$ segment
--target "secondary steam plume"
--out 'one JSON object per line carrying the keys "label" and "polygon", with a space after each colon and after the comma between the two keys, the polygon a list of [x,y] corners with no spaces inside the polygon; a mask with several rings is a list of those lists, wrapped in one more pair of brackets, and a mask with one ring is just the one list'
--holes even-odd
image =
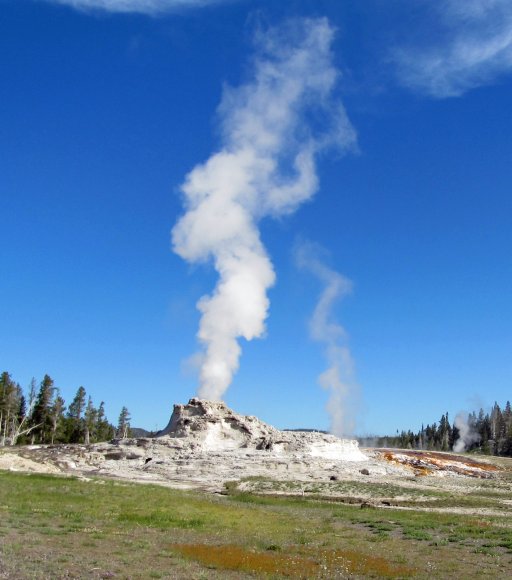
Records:
{"label": "secondary steam plume", "polygon": [[467,413],[463,412],[459,412],[455,418],[454,425],[459,430],[459,436],[457,440],[454,444],[453,449],[456,452],[463,452],[472,444],[480,440],[480,435],[476,432],[472,423]]}
{"label": "secondary steam plume", "polygon": [[238,367],[241,350],[238,338],[249,340],[263,335],[269,306],[266,290],[275,283],[274,269],[260,238],[258,221],[266,216],[279,216],[293,212],[299,205],[313,196],[318,186],[315,164],[316,153],[328,146],[349,147],[356,139],[342,105],[332,97],[339,74],[332,64],[331,45],[334,33],[326,18],[295,20],[282,27],[257,34],[252,80],[236,89],[226,88],[219,110],[224,145],[205,162],[198,165],[188,174],[182,187],[186,212],[173,228],[172,237],[174,251],[190,263],[212,260],[220,278],[212,294],[201,298],[197,305],[202,314],[198,336],[203,348],[200,370],[199,396],[216,400],[222,397]]}
{"label": "secondary steam plume", "polygon": [[350,280],[324,265],[318,257],[319,252],[318,248],[310,244],[301,244],[296,253],[296,257],[299,267],[306,269],[321,281],[324,287],[310,320],[310,330],[312,338],[324,345],[328,367],[318,378],[319,385],[330,393],[326,408],[330,417],[330,431],[340,437],[351,433],[354,429],[354,400],[358,390],[354,374],[354,363],[349,349],[346,344],[347,336],[343,327],[334,320],[332,312],[335,302],[341,299],[351,292],[352,285]]}

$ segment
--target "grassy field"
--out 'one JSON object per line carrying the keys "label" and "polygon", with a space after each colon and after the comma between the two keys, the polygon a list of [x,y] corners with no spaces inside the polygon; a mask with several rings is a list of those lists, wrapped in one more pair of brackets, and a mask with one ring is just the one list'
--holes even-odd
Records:
{"label": "grassy field", "polygon": [[[274,497],[239,492],[237,486],[231,484],[226,495],[213,496],[194,492],[182,492],[160,487],[94,479],[87,481],[53,476],[0,472],[0,578],[242,578],[251,576],[321,578],[359,577],[364,578],[474,578],[479,577],[508,578],[512,577],[512,522],[507,515],[490,517],[429,512],[393,508],[378,509],[327,501],[319,497]],[[464,499],[465,506],[487,506],[494,503],[495,490],[489,485],[488,490]],[[443,496],[438,498],[444,505],[462,500]]]}

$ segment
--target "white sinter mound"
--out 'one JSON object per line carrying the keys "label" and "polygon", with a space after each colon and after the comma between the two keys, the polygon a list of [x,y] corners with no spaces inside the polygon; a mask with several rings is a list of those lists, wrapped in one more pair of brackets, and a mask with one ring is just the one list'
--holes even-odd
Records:
{"label": "white sinter mound", "polygon": [[198,451],[218,452],[242,449],[267,452],[272,455],[297,454],[333,460],[356,461],[364,461],[368,459],[359,449],[357,441],[338,438],[334,436],[318,432],[303,432],[281,431],[252,416],[241,416],[230,409],[222,402],[214,402],[194,398],[186,405],[175,405],[169,424],[158,436],[185,439]]}
{"label": "white sinter mound", "polygon": [[[347,489],[343,481],[355,486],[357,501],[365,502],[373,497],[367,482],[386,484],[393,482],[402,486],[406,494],[408,487],[431,489],[432,481],[459,478],[467,474],[476,478],[493,477],[489,467],[461,466],[462,459],[446,454],[417,451],[365,450],[366,454],[361,453],[356,442],[317,432],[280,431],[254,417],[236,414],[223,403],[192,398],[187,405],[175,405],[168,426],[155,437],[115,439],[110,442],[91,444],[74,444],[38,445],[0,448],[0,469],[62,473],[86,478],[97,475],[133,481],[162,484],[178,488],[193,488],[223,494],[235,484],[238,490],[261,493],[311,494],[346,497]],[[391,505],[389,497],[382,497],[386,505]],[[467,493],[467,483],[462,485],[462,493]],[[428,474],[441,477],[419,477]],[[356,487],[360,480],[365,486]]]}

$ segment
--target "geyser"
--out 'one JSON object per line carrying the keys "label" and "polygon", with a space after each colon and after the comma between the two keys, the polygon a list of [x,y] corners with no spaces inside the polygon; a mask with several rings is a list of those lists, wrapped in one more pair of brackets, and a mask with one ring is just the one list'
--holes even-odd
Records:
{"label": "geyser", "polygon": [[339,74],[332,64],[331,45],[334,33],[326,18],[294,20],[281,27],[257,34],[252,79],[239,87],[226,89],[219,110],[223,139],[223,146],[205,162],[196,166],[187,176],[183,185],[185,212],[172,230],[173,250],[190,263],[211,261],[220,277],[211,295],[202,297],[197,304],[201,317],[198,338],[203,348],[200,358],[200,397],[220,401],[238,368],[241,351],[238,338],[249,340],[263,336],[269,305],[267,291],[275,282],[274,268],[260,238],[258,223],[263,217],[288,215],[317,191],[318,183],[315,166],[315,156],[328,146],[347,148],[355,142],[355,135],[342,105],[333,95]]}

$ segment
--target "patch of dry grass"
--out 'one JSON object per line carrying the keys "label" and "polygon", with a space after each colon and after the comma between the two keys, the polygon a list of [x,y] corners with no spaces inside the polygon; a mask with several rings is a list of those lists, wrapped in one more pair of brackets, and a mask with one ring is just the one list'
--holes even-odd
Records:
{"label": "patch of dry grass", "polygon": [[415,575],[415,569],[402,565],[392,563],[382,556],[372,556],[356,550],[320,550],[310,556],[298,554],[283,554],[272,551],[262,552],[248,549],[238,545],[222,545],[216,546],[201,544],[176,544],[171,546],[172,550],[177,552],[192,560],[217,569],[247,572],[254,574],[300,578],[335,577],[347,574],[353,574],[383,578],[403,578]]}

